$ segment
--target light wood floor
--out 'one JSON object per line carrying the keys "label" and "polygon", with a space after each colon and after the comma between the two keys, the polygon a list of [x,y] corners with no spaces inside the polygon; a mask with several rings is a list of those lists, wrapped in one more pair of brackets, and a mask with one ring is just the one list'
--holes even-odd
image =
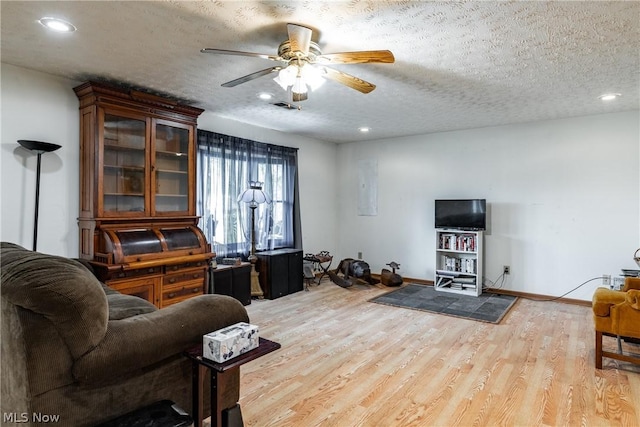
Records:
{"label": "light wood floor", "polygon": [[[282,343],[282,349],[241,367],[241,407],[246,426],[337,426],[558,426],[640,426],[640,366],[605,359],[603,371],[594,369],[594,334],[590,308],[555,302],[538,302],[520,299],[498,325],[467,320],[371,303],[368,299],[390,290],[382,286],[343,289],[325,279],[320,286],[275,300],[255,300],[247,307],[252,323],[260,325],[260,336]],[[616,348],[612,338],[605,346]]]}

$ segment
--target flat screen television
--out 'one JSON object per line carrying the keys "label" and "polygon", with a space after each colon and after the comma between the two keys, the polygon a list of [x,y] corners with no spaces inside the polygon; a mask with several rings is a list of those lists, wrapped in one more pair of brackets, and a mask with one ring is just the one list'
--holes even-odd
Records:
{"label": "flat screen television", "polygon": [[441,228],[471,230],[486,230],[486,199],[458,199],[456,200],[435,200],[435,228]]}

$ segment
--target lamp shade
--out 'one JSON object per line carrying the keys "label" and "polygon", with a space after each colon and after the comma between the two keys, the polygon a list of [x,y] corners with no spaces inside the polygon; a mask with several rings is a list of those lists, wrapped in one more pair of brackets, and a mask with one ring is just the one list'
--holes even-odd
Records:
{"label": "lamp shade", "polygon": [[62,147],[60,145],[46,142],[30,140],[18,140],[17,142],[23,147],[29,150],[42,153],[47,152],[52,152]]}
{"label": "lamp shade", "polygon": [[307,85],[314,91],[324,84],[325,80],[322,75],[322,71],[310,64],[305,64],[301,70],[301,75],[304,79],[305,84]]}
{"label": "lamp shade", "polygon": [[301,94],[303,93],[307,93],[307,86],[305,82],[302,77],[296,77],[295,81],[291,90],[295,93]]}
{"label": "lamp shade", "polygon": [[292,64],[283,69],[279,71],[278,75],[275,80],[285,91],[288,87],[293,85],[298,74],[298,67]]}
{"label": "lamp shade", "polygon": [[238,202],[242,202],[250,204],[250,206],[256,206],[263,203],[271,203],[271,199],[269,195],[265,193],[262,189],[262,182],[251,181],[249,188],[243,191],[238,197]]}

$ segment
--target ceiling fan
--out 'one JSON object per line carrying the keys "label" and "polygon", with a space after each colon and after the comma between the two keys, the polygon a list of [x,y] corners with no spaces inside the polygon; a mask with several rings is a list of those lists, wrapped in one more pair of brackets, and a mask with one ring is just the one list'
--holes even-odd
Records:
{"label": "ceiling fan", "polygon": [[271,55],[222,49],[208,48],[201,49],[201,53],[208,53],[257,57],[277,61],[283,64],[255,72],[222,84],[223,87],[232,87],[274,73],[279,73],[274,79],[285,91],[291,89],[294,103],[308,99],[308,87],[314,90],[321,85],[327,79],[335,81],[363,93],[368,93],[375,89],[375,85],[351,75],[326,66],[334,64],[383,63],[393,63],[395,59],[392,53],[388,50],[361,51],[323,54],[317,43],[311,41],[312,29],[303,26],[287,23],[288,39],[280,44],[276,55]]}

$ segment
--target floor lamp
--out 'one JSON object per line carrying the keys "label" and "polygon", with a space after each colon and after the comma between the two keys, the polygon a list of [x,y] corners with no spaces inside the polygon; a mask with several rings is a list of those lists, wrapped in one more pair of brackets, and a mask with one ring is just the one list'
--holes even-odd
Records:
{"label": "floor lamp", "polygon": [[238,202],[248,203],[251,210],[251,248],[250,255],[248,258],[252,266],[251,275],[251,295],[254,296],[261,297],[264,295],[259,283],[259,278],[255,266],[258,257],[255,254],[256,249],[255,236],[255,210],[259,204],[271,202],[271,198],[262,189],[262,182],[251,181],[248,189],[244,190],[238,197]]}
{"label": "floor lamp", "polygon": [[62,147],[56,144],[38,141],[28,140],[18,140],[17,142],[23,147],[29,150],[37,153],[37,163],[36,182],[35,205],[34,230],[33,231],[33,251],[36,251],[37,243],[38,220],[39,204],[39,194],[41,170],[41,155],[46,152],[52,152]]}

